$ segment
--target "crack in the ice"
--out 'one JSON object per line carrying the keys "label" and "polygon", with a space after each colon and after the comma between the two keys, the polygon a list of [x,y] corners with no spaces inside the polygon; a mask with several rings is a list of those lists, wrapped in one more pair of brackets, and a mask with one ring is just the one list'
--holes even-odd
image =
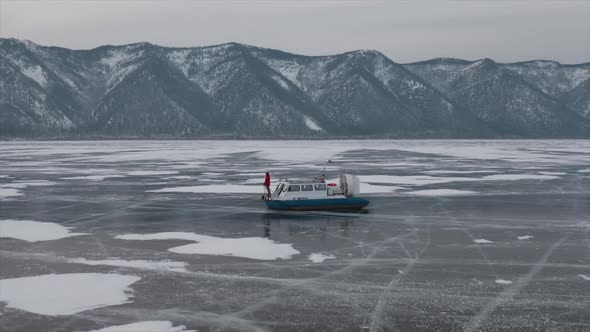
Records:
{"label": "crack in the ice", "polygon": [[529,272],[499,294],[472,318],[465,326],[465,331],[478,331],[481,325],[485,322],[495,309],[511,300],[522,291],[521,290],[528,285],[533,278],[543,269],[546,262],[551,255],[569,236],[565,236],[552,245],[529,271]]}
{"label": "crack in the ice", "polygon": [[[395,276],[386,287],[382,294],[379,298],[371,317],[370,326],[370,331],[382,331],[382,318],[381,318],[386,299],[393,288],[400,282],[404,275],[411,271],[415,264],[420,260],[420,256],[427,250],[430,245],[430,231],[427,225],[426,232],[426,240],[422,249],[413,256],[403,270],[399,272],[403,272]],[[405,253],[410,257],[412,257],[411,253],[406,250],[404,244],[403,246],[403,241],[399,241],[401,247],[404,248]],[[389,326],[390,329],[395,330],[395,326]]]}

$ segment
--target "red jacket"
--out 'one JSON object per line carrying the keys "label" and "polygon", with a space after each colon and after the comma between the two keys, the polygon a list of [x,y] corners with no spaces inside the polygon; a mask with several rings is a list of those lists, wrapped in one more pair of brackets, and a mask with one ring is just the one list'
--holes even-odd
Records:
{"label": "red jacket", "polygon": [[264,182],[264,186],[270,186],[271,179],[269,174],[266,174],[265,180]]}

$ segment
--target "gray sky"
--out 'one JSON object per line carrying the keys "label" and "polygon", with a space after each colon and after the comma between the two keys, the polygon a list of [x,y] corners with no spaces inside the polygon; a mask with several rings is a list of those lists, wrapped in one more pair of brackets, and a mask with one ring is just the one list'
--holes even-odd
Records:
{"label": "gray sky", "polygon": [[204,46],[232,41],[310,55],[332,54],[358,49],[377,49],[397,62],[412,62],[438,57],[452,57],[472,60],[487,57],[502,62],[510,62],[534,59],[546,59],[569,63],[590,62],[590,0],[567,1],[519,0],[479,1],[334,1],[323,0],[311,1],[255,1],[125,0],[70,0],[54,1],[0,0],[0,35],[31,40],[36,43],[79,49],[93,48],[105,44],[123,44],[144,41],[166,46]]}

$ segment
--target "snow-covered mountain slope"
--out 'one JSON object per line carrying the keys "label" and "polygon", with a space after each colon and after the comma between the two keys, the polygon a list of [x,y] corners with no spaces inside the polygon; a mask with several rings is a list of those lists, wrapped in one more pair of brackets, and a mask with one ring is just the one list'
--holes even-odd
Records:
{"label": "snow-covered mountain slope", "polygon": [[[568,66],[552,81],[547,78],[545,67],[540,67],[540,71],[535,74],[529,63],[505,65],[486,59],[470,62],[453,59],[437,59],[408,65],[409,69],[429,82],[452,100],[468,109],[480,119],[490,126],[497,134],[529,137],[574,136],[588,136],[588,118],[583,118],[572,102],[558,99],[563,95],[575,89],[587,65]],[[543,80],[533,80],[534,75],[543,76]],[[585,73],[590,77],[590,71]],[[548,91],[556,93],[552,95]],[[558,69],[554,68],[555,73]]]}
{"label": "snow-covered mountain slope", "polygon": [[538,61],[531,61],[505,65],[504,67],[509,69],[519,74],[526,81],[538,87],[545,93],[554,96],[558,96],[574,89],[590,77],[590,63],[578,65],[562,65],[558,62],[537,60]]}
{"label": "snow-covered mountain slope", "polygon": [[119,46],[104,46],[90,50],[71,50],[37,45],[31,42],[12,39],[0,39],[0,137],[212,137],[333,137],[356,136],[379,137],[590,137],[590,64],[564,66],[554,62],[538,61],[510,64],[498,64],[488,59],[472,62],[453,59],[440,59],[405,65],[397,64],[377,51],[355,51],[337,55],[310,57],[233,43],[207,47],[183,48],[168,48],[142,43]]}

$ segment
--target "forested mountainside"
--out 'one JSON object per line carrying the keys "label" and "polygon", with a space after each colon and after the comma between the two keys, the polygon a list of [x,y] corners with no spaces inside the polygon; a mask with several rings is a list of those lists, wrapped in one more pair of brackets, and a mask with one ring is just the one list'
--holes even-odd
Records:
{"label": "forested mountainside", "polygon": [[356,51],[330,56],[306,56],[234,43],[206,47],[170,48],[144,43],[119,46],[104,46],[89,50],[72,50],[55,47],[47,47],[16,39],[0,39],[0,138],[85,138],[98,137],[121,138],[194,138],[209,137],[246,138],[269,137],[316,138],[351,137],[434,138],[482,138],[505,137],[539,138],[562,137],[590,137],[590,63],[567,65],[542,60],[505,64],[486,59],[475,61],[440,59],[408,64],[396,63],[377,51]]}

